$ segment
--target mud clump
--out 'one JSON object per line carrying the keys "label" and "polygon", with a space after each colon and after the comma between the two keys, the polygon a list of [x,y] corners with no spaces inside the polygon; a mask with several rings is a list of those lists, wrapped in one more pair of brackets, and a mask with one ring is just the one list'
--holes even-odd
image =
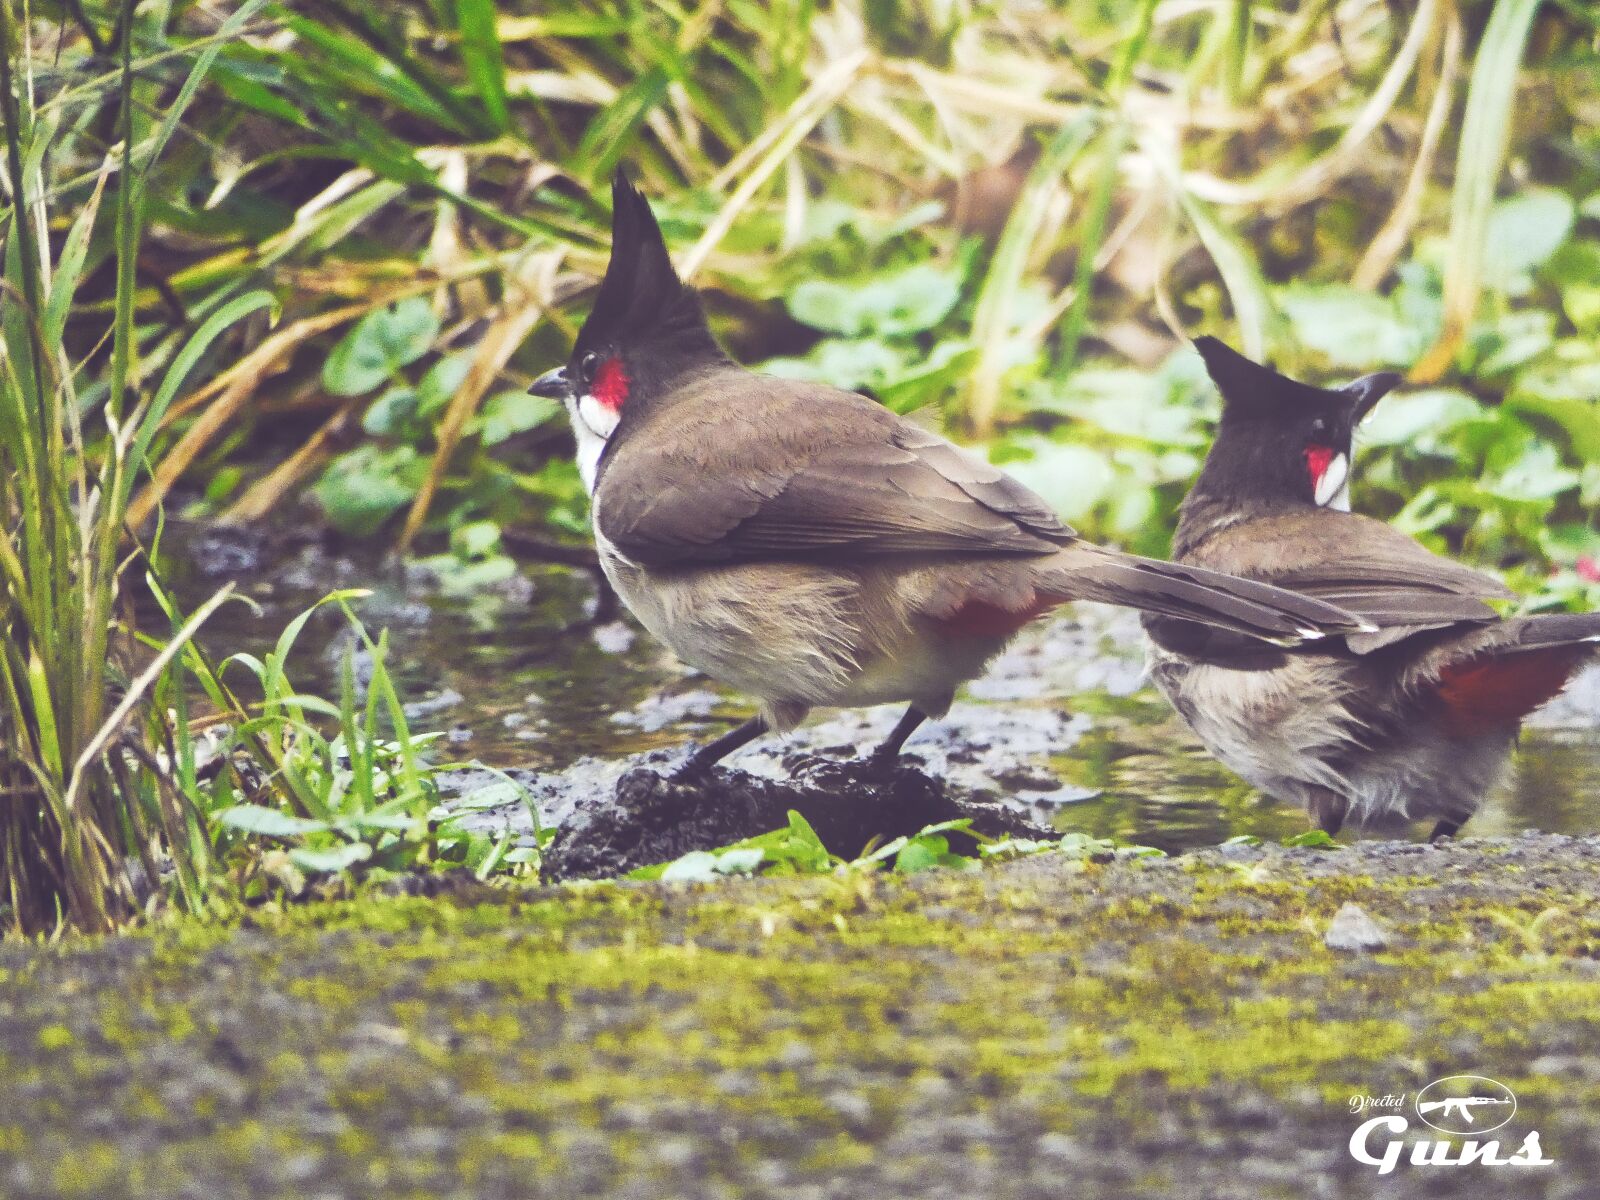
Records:
{"label": "mud clump", "polygon": [[[1052,831],[1001,805],[954,793],[938,780],[912,767],[877,768],[860,761],[834,761],[796,754],[787,781],[718,768],[703,780],[681,781],[651,765],[635,766],[622,773],[613,788],[578,797],[562,817],[558,837],[545,856],[545,874],[552,880],[613,877],[698,850],[711,850],[785,826],[790,811],[801,813],[831,852],[846,859],[858,857],[871,842],[915,833],[932,824],[966,818],[974,831],[987,836],[1053,837]],[[970,851],[973,839],[951,834],[954,848]]]}

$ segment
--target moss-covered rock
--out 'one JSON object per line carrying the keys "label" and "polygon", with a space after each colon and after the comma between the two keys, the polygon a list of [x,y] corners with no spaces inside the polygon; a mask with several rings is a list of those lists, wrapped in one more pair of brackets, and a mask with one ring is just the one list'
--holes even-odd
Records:
{"label": "moss-covered rock", "polygon": [[[259,913],[226,928],[185,922],[92,942],[0,948],[0,1193],[12,1196],[1117,1196],[1300,1197],[1310,1195],[1589,1196],[1600,1167],[1600,840],[1536,837],[1438,847],[1372,843],[1335,851],[1232,848],[1176,859],[1081,866],[1053,854],[976,872],[753,881],[692,888],[607,884],[523,892],[462,887],[434,897],[388,897]],[[1383,1179],[1348,1155],[1351,1094],[1406,1093],[1455,1072],[1487,1074],[1512,1086],[1521,1101],[1507,1152],[1536,1127],[1555,1167],[1401,1168]],[[1335,910],[1352,900],[1379,921],[1390,939],[1377,953],[1335,953],[1322,940]]]}

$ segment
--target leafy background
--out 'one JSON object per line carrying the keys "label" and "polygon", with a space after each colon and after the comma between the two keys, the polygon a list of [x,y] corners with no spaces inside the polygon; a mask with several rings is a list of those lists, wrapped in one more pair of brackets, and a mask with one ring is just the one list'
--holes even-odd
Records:
{"label": "leafy background", "polygon": [[[1180,336],[1211,331],[1316,380],[1399,366],[1413,381],[1372,420],[1358,502],[1438,545],[1505,568],[1543,604],[1595,603],[1583,577],[1600,548],[1600,79],[1595,9],[1579,3],[1140,3],[628,3],[314,0],[249,8],[242,36],[216,37],[240,5],[143,4],[135,12],[136,123],[153,124],[200,46],[219,51],[177,138],[152,173],[137,292],[139,371],[157,371],[196,322],[247,288],[269,288],[282,311],[245,322],[168,414],[155,484],[134,500],[135,521],[164,496],[175,513],[255,521],[304,502],[345,533],[450,555],[485,580],[505,574],[501,532],[512,525],[580,539],[585,513],[559,412],[524,389],[542,367],[563,359],[606,251],[605,177],[625,162],[655,199],[683,267],[708,294],[719,330],[745,362],[860,389],[981,443],[1089,533],[1159,553],[1216,406]],[[103,44],[114,13],[35,9],[32,83],[63,135],[44,165],[64,224],[105,149]],[[91,403],[106,305],[91,292],[71,318]],[[89,246],[89,276],[110,252],[106,212]]]}

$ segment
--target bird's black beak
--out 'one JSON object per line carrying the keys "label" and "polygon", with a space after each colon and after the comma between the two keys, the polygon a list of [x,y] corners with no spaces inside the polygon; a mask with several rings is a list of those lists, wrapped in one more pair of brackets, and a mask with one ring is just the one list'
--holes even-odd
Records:
{"label": "bird's black beak", "polygon": [[567,397],[570,390],[567,376],[564,367],[558,367],[545,373],[536,379],[529,389],[530,394],[553,399],[563,399]]}
{"label": "bird's black beak", "polygon": [[1395,372],[1380,372],[1361,377],[1341,389],[1352,401],[1351,420],[1352,427],[1359,425],[1378,402],[1402,381],[1403,376]]}

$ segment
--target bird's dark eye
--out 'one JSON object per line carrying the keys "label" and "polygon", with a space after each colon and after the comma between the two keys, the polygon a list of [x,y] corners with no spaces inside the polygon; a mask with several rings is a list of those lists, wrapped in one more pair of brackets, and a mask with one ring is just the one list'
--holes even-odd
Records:
{"label": "bird's dark eye", "polygon": [[1320,417],[1313,420],[1309,428],[1309,433],[1313,438],[1325,437],[1328,431],[1328,422],[1323,418]]}
{"label": "bird's dark eye", "polygon": [[585,382],[592,382],[600,362],[600,355],[591,352],[584,355],[579,364],[580,374]]}

